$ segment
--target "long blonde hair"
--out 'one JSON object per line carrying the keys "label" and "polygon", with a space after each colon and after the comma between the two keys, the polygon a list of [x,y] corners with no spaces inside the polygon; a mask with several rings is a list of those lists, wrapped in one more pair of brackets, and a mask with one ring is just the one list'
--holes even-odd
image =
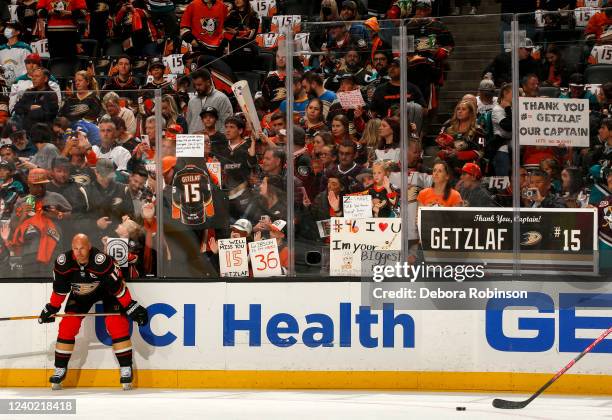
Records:
{"label": "long blonde hair", "polygon": [[78,75],[87,81],[89,88],[90,91],[93,91],[96,96],[99,97],[99,87],[96,79],[90,73],[85,70],[80,70],[75,73],[75,79]]}
{"label": "long blonde hair", "polygon": [[368,121],[365,127],[360,143],[367,147],[368,155],[368,161],[372,162],[375,158],[375,150],[377,147],[379,136],[379,128],[381,123],[381,119],[375,118]]}
{"label": "long blonde hair", "polygon": [[[455,108],[448,128],[446,132],[451,135],[459,134],[463,134],[468,137],[473,137],[477,130],[477,111],[475,105],[470,101],[460,101]],[[458,131],[460,122],[457,117],[457,110],[460,106],[464,105],[468,108],[471,115],[470,118],[470,123],[469,127],[467,131],[463,133]]]}
{"label": "long blonde hair", "polygon": [[[324,0],[321,2],[320,13],[320,20],[321,22],[330,21],[338,21],[340,18],[337,4],[335,0]],[[326,20],[325,16],[324,16],[322,11],[323,7],[328,7],[331,9],[331,13]]]}

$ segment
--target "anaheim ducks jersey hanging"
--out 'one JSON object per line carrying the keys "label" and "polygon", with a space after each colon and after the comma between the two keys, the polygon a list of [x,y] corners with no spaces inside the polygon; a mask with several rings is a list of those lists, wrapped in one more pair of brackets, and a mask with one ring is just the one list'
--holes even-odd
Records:
{"label": "anaheim ducks jersey hanging", "polygon": [[210,178],[206,170],[193,164],[187,164],[175,174],[172,185],[172,215],[173,219],[180,219],[181,223],[187,225],[200,225],[205,223],[207,219],[213,217],[215,213],[211,189]]}

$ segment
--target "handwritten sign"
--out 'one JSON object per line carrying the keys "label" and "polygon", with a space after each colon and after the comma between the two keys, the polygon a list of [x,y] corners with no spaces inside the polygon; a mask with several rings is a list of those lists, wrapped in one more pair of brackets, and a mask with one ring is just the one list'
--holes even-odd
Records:
{"label": "handwritten sign", "polygon": [[372,197],[369,195],[359,195],[357,196],[343,196],[343,211],[344,217],[353,219],[364,218],[372,218]]}
{"label": "handwritten sign", "polygon": [[32,42],[30,45],[33,53],[37,53],[42,58],[50,58],[50,55],[48,47],[48,41],[47,38]]}
{"label": "handwritten sign", "polygon": [[327,219],[325,220],[321,220],[316,222],[320,238],[325,238],[330,236],[331,219]]}
{"label": "handwritten sign", "polygon": [[385,265],[383,259],[395,254],[387,251],[399,251],[401,247],[401,220],[397,218],[368,218],[364,219],[332,218],[331,223],[330,248],[330,276],[355,276],[370,275],[362,268],[371,267],[371,263],[363,265],[363,261],[382,261],[380,265]]}
{"label": "handwritten sign", "polygon": [[207,162],[206,165],[211,178],[211,181],[216,185],[220,187],[222,184],[222,178],[221,163],[219,162]]}
{"label": "handwritten sign", "polygon": [[265,240],[248,243],[251,264],[254,277],[261,277],[282,276],[282,272],[278,247],[277,243],[275,239],[268,239]]}
{"label": "handwritten sign", "polygon": [[282,33],[286,33],[291,26],[294,33],[300,32],[301,24],[301,15],[276,15],[272,17],[271,26],[271,32]]}
{"label": "handwritten sign", "polygon": [[345,92],[338,92],[337,95],[339,101],[343,109],[356,109],[365,106],[364,100],[360,90],[356,88],[356,90]]}
{"label": "handwritten sign", "polygon": [[247,277],[249,276],[246,238],[232,238],[230,239],[222,239],[218,241],[219,255],[219,264],[221,277]]}
{"label": "handwritten sign", "polygon": [[168,69],[170,74],[183,74],[185,69],[182,57],[182,54],[172,54],[167,56],[163,57],[163,61]]}
{"label": "handwritten sign", "polygon": [[250,3],[253,10],[257,13],[260,18],[265,17],[271,17],[276,15],[277,11],[276,0],[251,0]]}
{"label": "handwritten sign", "polygon": [[204,135],[177,134],[176,137],[176,157],[204,157],[204,143],[205,139]]}
{"label": "handwritten sign", "polygon": [[519,136],[521,145],[589,147],[589,103],[587,99],[539,98],[519,97]]}

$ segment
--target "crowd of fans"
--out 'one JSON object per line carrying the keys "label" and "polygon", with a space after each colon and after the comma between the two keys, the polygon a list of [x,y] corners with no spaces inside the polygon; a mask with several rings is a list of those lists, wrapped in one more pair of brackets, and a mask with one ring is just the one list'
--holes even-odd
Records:
{"label": "crowd of fans", "polygon": [[[373,2],[322,0],[318,18],[327,24],[310,27],[304,50],[292,59],[293,74],[288,74],[282,41],[271,46],[260,42],[272,15],[289,11],[281,0],[260,15],[247,0],[194,2],[182,6],[167,0],[93,3],[77,0],[19,2],[14,21],[6,12],[0,42],[0,62],[4,67],[5,96],[0,97],[0,276],[47,276],[56,255],[68,248],[73,234],[87,233],[95,246],[103,250],[110,238],[126,238],[130,250],[124,270],[128,276],[218,277],[219,239],[245,237],[249,242],[273,237],[277,242],[283,268],[288,268],[287,229],[295,229],[297,263],[319,267],[326,248],[330,237],[323,227],[331,217],[342,217],[345,197],[370,195],[373,217],[400,217],[400,195],[407,194],[410,215],[419,206],[458,206],[487,207],[512,205],[512,97],[510,52],[502,52],[482,71],[483,81],[457,103],[449,119],[439,128],[433,129],[455,42],[444,22],[431,14],[439,10],[476,12],[477,2],[436,3],[428,0]],[[563,58],[564,48],[546,40],[538,45],[527,39],[519,52],[521,95],[539,97],[543,88],[557,88],[556,97],[589,99],[591,144],[590,148],[521,147],[520,191],[524,207],[597,207],[600,212],[600,246],[612,248],[612,81],[591,87],[582,75],[593,59],[571,64]],[[241,110],[230,87],[238,71],[267,61],[274,67],[252,86],[258,125]],[[407,56],[407,116],[400,115],[400,69],[403,63],[392,45],[400,24],[414,37],[414,52]],[[598,12],[589,19],[579,42],[595,49],[612,42],[606,30],[612,23],[612,9]],[[182,134],[204,134],[205,154],[199,158],[176,157],[176,137]],[[560,2],[502,1],[502,12],[524,12],[585,6]],[[104,56],[84,56],[89,45],[108,48],[110,39],[120,42],[122,51],[108,59],[109,69],[100,74],[99,65]],[[401,192],[401,123],[407,127],[408,188]],[[418,257],[419,240],[415,219],[408,228],[411,262]],[[52,74],[54,63],[74,63],[75,74]],[[287,175],[295,178],[294,203],[287,202]],[[31,47],[43,39],[48,43],[49,60]],[[289,76],[293,86],[293,108],[288,110],[286,80]],[[293,138],[293,156],[287,156],[287,137]],[[287,174],[287,159],[293,160],[294,174]],[[289,118],[294,122],[292,136],[287,136]],[[164,265],[157,270],[158,252]]]}

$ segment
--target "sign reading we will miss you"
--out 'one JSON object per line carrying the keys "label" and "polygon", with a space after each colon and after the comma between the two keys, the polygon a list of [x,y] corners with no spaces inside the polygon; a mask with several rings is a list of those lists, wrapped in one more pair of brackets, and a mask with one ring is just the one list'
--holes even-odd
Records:
{"label": "sign reading we will miss you", "polygon": [[521,145],[581,147],[589,147],[589,102],[585,99],[538,98],[519,97],[519,135]]}
{"label": "sign reading we will miss you", "polygon": [[220,239],[218,242],[220,273],[221,277],[249,277],[248,264],[247,247],[246,238],[231,238],[229,239]]}
{"label": "sign reading we will miss you", "polygon": [[397,262],[388,260],[395,250],[399,252],[401,246],[401,219],[395,218],[365,218],[361,219],[341,218],[331,218],[330,251],[330,276],[356,276],[367,275],[365,271],[373,265],[385,265]]}

